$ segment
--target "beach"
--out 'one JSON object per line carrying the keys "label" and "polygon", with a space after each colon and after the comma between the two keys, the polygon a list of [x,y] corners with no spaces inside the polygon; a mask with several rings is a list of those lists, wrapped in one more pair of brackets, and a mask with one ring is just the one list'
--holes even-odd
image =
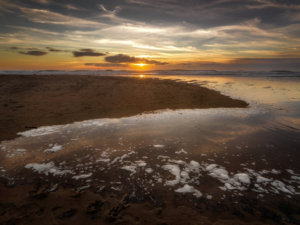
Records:
{"label": "beach", "polygon": [[240,100],[234,100],[215,91],[190,84],[181,83],[170,80],[147,79],[139,76],[133,77],[74,76],[62,75],[35,76],[1,75],[0,80],[1,85],[0,92],[1,100],[0,111],[0,141],[15,138],[18,132],[41,126],[67,124],[78,121],[90,119],[109,118],[117,118],[128,117],[147,112],[163,109],[183,109],[229,107],[248,107],[247,103]]}
{"label": "beach", "polygon": [[[2,128],[6,138],[0,143],[0,223],[11,224],[171,224],[299,224],[300,169],[298,165],[300,117],[299,112],[299,78],[269,78],[194,76],[89,76],[53,76],[49,75],[2,77],[2,100],[10,120],[22,121],[22,127]],[[18,99],[18,104],[9,103]],[[16,110],[16,105],[25,105]],[[26,109],[26,104],[33,111]]]}

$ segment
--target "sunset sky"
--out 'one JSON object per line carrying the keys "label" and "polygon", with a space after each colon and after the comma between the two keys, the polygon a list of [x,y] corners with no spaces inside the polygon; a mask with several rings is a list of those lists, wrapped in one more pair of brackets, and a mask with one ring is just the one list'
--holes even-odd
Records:
{"label": "sunset sky", "polygon": [[161,69],[165,70],[176,69],[253,70],[300,70],[300,0],[294,0],[121,0],[0,0],[0,70],[26,70],[47,69],[51,70],[60,69],[73,70],[116,69],[120,70],[141,69]]}

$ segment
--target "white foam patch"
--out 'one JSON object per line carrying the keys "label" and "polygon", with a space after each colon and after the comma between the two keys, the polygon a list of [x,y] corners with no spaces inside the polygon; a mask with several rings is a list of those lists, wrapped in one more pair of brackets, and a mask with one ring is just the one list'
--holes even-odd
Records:
{"label": "white foam patch", "polygon": [[18,149],[16,150],[11,150],[7,151],[10,153],[8,154],[7,154],[4,156],[8,158],[12,158],[16,156],[17,156],[21,157],[27,153],[27,150],[23,149]]}
{"label": "white foam patch", "polygon": [[290,174],[295,175],[296,175],[293,170],[287,169],[286,172],[287,170]]}
{"label": "white foam patch", "polygon": [[257,183],[267,182],[271,182],[272,180],[273,179],[269,179],[261,176],[257,176]]}
{"label": "white foam patch", "polygon": [[189,173],[185,171],[181,171],[180,176],[181,174],[181,176],[184,180],[185,182],[185,180],[190,179],[189,174]]}
{"label": "white foam patch", "polygon": [[136,152],[134,151],[130,151],[132,152],[128,153],[128,155],[136,154]]}
{"label": "white foam patch", "polygon": [[107,158],[108,157],[108,153],[110,149],[108,149],[106,150],[101,153],[101,157]]}
{"label": "white foam patch", "polygon": [[154,170],[151,168],[147,168],[145,171],[148,173],[152,173]]}
{"label": "white foam patch", "polygon": [[116,191],[121,191],[123,189],[120,187],[112,187],[110,188]]}
{"label": "white foam patch", "polygon": [[126,170],[131,172],[130,176],[132,176],[135,172],[136,174],[137,169],[136,166],[131,166],[133,165],[129,166],[125,166],[121,167],[121,169]]}
{"label": "white foam patch", "polygon": [[62,146],[60,145],[55,144],[51,149],[47,149],[43,152],[53,152],[51,153],[56,152],[62,150]]}
{"label": "white foam patch", "polygon": [[35,129],[29,130],[24,132],[20,132],[16,134],[26,137],[30,137],[41,136],[55,133],[59,131],[63,126],[51,126],[47,127],[42,127]]}
{"label": "white foam patch", "polygon": [[197,162],[192,160],[189,164],[188,167],[189,165],[189,169],[196,171],[199,170],[200,166],[201,165]]}
{"label": "white foam patch", "polygon": [[241,182],[241,183],[250,184],[251,182],[250,183],[250,178],[248,174],[244,173],[237,173],[239,174],[235,174],[234,177],[235,180]]}
{"label": "white foam patch", "polygon": [[193,193],[193,195],[194,195],[198,198],[202,196],[202,193],[194,188],[194,187],[187,184],[185,184],[184,187],[180,188],[176,190],[175,191],[175,192],[182,193]]}
{"label": "white foam patch", "polygon": [[258,189],[252,189],[253,191],[258,192],[264,192],[268,193],[268,191],[260,186],[261,185],[255,184],[254,186]]}
{"label": "white foam patch", "polygon": [[296,176],[295,176],[290,177],[294,180],[300,181],[300,177]]}
{"label": "white foam patch", "polygon": [[171,157],[167,156],[160,155],[156,158],[158,159],[162,158],[163,159],[167,159]]}
{"label": "white foam patch", "polygon": [[225,183],[225,187],[229,190],[234,190],[237,188],[233,186],[229,183]]}
{"label": "white foam patch", "polygon": [[183,149],[179,150],[181,151],[176,151],[175,154],[181,154],[182,153],[187,154],[187,152]]}
{"label": "white foam patch", "polygon": [[120,160],[121,162],[124,158],[129,157],[127,156],[129,155],[125,154],[123,156],[122,155]]}
{"label": "white foam patch", "polygon": [[152,145],[156,148],[163,148],[165,146],[163,145]]}
{"label": "white foam patch", "polygon": [[28,164],[24,167],[27,169],[31,169],[36,172],[41,173],[45,173],[43,174],[48,175],[50,173],[54,175],[54,176],[59,175],[64,175],[73,172],[70,170],[61,170],[61,168],[55,167],[55,166],[54,162],[48,162],[50,163],[42,164],[34,163]]}
{"label": "white foam patch", "polygon": [[181,160],[167,160],[170,162],[175,163],[181,165],[186,165],[186,162]]}
{"label": "white foam patch", "polygon": [[116,157],[112,162],[108,164],[108,166],[113,164],[119,160],[120,158],[121,157]]}
{"label": "white foam patch", "polygon": [[216,164],[210,164],[210,165],[206,167],[206,171],[211,171],[217,167],[219,166]]}
{"label": "white foam patch", "polygon": [[223,180],[227,179],[226,180],[230,178],[228,174],[228,171],[225,170],[221,168],[217,169],[216,167],[209,175],[213,177],[218,178]]}
{"label": "white foam patch", "polygon": [[263,174],[270,174],[268,173],[276,174],[280,174],[281,172],[282,171],[278,171],[274,169],[273,169],[270,171],[264,170],[258,173]]}
{"label": "white foam patch", "polygon": [[242,186],[242,184],[240,183],[248,184],[250,183],[250,179],[248,174],[243,173],[235,174],[233,178],[230,177],[228,171],[221,167],[216,164],[211,164],[207,166],[206,166],[205,170],[209,172],[208,176],[209,175],[217,179],[226,185],[223,187],[218,187],[222,190],[238,190],[242,191],[247,190],[247,188]]}
{"label": "white foam patch", "polygon": [[83,174],[75,176],[74,176],[71,178],[77,180],[81,179],[85,179],[92,176],[92,173],[87,173],[89,174]]}
{"label": "white foam patch", "polygon": [[179,183],[180,181],[180,170],[179,166],[175,165],[165,165],[161,167],[166,170],[167,170],[172,174],[175,176],[175,180],[167,180],[165,184],[169,186],[173,186]]}
{"label": "white foam patch", "polygon": [[136,161],[134,162],[138,165],[136,166],[143,167],[144,167],[148,164],[144,162],[146,161],[139,160],[141,161]]}
{"label": "white foam patch", "polygon": [[84,126],[82,127],[91,126],[103,126],[105,123],[98,121],[92,121],[94,122],[90,121],[92,122],[86,122],[80,125]]}
{"label": "white foam patch", "polygon": [[110,160],[111,159],[105,159],[99,158],[101,159],[96,160],[96,162],[104,162],[108,163]]}
{"label": "white foam patch", "polygon": [[289,190],[288,190],[283,182],[276,180],[275,180],[270,184],[273,185],[276,189],[289,194],[294,194]]}

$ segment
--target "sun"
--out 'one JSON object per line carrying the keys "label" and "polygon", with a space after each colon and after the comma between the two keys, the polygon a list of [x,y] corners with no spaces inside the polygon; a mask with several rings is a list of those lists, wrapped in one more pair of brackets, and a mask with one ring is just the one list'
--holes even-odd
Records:
{"label": "sun", "polygon": [[141,67],[142,67],[148,64],[138,63],[140,64],[134,64]]}

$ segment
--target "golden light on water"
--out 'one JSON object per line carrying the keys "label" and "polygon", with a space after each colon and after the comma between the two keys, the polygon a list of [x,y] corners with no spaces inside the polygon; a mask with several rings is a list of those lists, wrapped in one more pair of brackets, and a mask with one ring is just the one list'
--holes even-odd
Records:
{"label": "golden light on water", "polygon": [[139,75],[141,79],[142,78],[146,76],[145,75]]}

